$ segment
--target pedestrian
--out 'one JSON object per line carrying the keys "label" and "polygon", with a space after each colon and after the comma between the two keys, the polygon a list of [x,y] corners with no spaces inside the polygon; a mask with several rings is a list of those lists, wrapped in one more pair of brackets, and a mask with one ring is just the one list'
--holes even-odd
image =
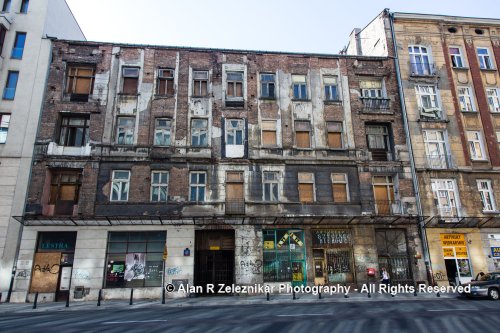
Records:
{"label": "pedestrian", "polygon": [[381,280],[380,280],[383,284],[388,285],[390,284],[390,276],[385,267],[382,267],[381,270]]}
{"label": "pedestrian", "polygon": [[482,279],[485,274],[485,273],[481,271],[482,272],[479,272],[476,276],[474,280],[477,281],[483,280]]}

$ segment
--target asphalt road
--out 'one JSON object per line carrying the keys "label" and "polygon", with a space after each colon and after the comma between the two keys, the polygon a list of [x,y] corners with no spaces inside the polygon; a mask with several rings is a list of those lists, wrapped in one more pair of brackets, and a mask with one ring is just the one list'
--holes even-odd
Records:
{"label": "asphalt road", "polygon": [[274,304],[229,306],[168,308],[156,303],[142,308],[102,309],[94,310],[6,313],[0,314],[0,332],[58,332],[62,333],[81,332],[124,332],[128,333],[139,332],[153,333],[158,332],[240,332],[298,332],[302,333],[325,332],[495,332],[500,326],[500,301],[455,299],[445,300],[429,300],[403,301],[394,299],[390,301],[353,302],[315,304]]}

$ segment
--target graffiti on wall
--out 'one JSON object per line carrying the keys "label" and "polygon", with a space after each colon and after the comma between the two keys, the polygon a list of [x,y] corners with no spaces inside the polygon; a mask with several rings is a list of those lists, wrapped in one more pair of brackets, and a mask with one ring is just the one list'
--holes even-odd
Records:
{"label": "graffiti on wall", "polygon": [[262,266],[263,265],[262,260],[258,259],[254,260],[241,260],[240,263],[240,268],[242,272],[242,273],[261,274],[261,270]]}
{"label": "graffiti on wall", "polygon": [[176,275],[181,275],[182,273],[182,268],[177,266],[178,267],[167,267],[166,272],[167,275],[175,276]]}
{"label": "graffiti on wall", "polygon": [[73,273],[73,277],[74,279],[83,280],[90,280],[90,274],[88,271],[79,269],[75,269]]}
{"label": "graffiti on wall", "polygon": [[31,270],[25,269],[21,269],[23,270],[17,270],[16,274],[16,278],[22,280],[30,279],[31,275]]}

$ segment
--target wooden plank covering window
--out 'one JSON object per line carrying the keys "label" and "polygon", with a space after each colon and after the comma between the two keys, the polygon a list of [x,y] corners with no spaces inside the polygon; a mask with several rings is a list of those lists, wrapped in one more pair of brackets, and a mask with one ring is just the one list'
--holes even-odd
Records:
{"label": "wooden plank covering window", "polygon": [[306,183],[300,183],[298,187],[299,191],[299,201],[302,203],[310,203],[314,202],[314,184]]}
{"label": "wooden plank covering window", "polygon": [[329,132],[328,135],[328,144],[329,148],[340,149],[342,148],[342,135],[341,133]]}
{"label": "wooden plank covering window", "polygon": [[310,148],[310,132],[303,132],[297,131],[296,134],[296,144],[297,148]]}
{"label": "wooden plank covering window", "polygon": [[276,122],[275,120],[271,120],[269,121],[262,121],[262,145],[267,146],[276,146],[277,144],[276,127]]}
{"label": "wooden plank covering window", "polygon": [[348,201],[346,185],[347,184],[333,184],[333,196],[334,202],[339,203],[349,202]]}

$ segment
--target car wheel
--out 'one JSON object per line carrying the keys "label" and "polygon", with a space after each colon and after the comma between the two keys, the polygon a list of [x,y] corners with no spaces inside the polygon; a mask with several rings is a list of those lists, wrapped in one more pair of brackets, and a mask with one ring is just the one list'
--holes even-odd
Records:
{"label": "car wheel", "polygon": [[488,297],[492,300],[498,300],[500,295],[498,289],[492,288],[491,287],[488,291]]}

